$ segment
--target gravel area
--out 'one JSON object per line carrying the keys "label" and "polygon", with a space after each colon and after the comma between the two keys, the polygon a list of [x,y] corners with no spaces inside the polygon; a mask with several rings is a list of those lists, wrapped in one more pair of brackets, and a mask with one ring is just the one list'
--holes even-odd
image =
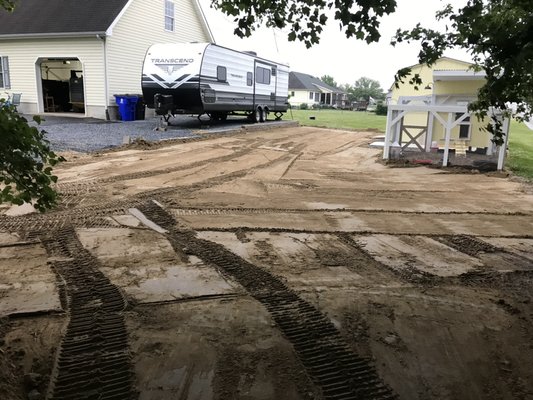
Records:
{"label": "gravel area", "polygon": [[[80,118],[64,116],[42,116],[41,128],[47,132],[47,138],[50,142],[52,150],[59,151],[93,152],[123,145],[130,140],[141,139],[152,142],[168,139],[185,138],[194,138],[205,132],[222,134],[248,123],[247,119],[243,117],[233,117],[224,122],[215,122],[211,124],[199,121],[196,117],[188,116],[177,116],[171,119],[166,131],[155,130],[159,122],[158,117],[135,121],[107,121],[91,118]],[[31,122],[33,116],[25,116]]]}

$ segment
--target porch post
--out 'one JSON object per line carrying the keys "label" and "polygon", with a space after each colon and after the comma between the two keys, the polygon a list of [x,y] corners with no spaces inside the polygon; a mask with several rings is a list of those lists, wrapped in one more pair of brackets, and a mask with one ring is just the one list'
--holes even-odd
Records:
{"label": "porch post", "polygon": [[497,170],[500,171],[503,169],[508,142],[509,136],[510,118],[505,118],[503,124],[502,129],[505,135],[503,145],[499,147],[498,155],[498,159]]}
{"label": "porch post", "polygon": [[428,111],[428,121],[426,134],[426,138],[425,151],[428,152],[430,151],[433,137],[433,133],[434,117],[432,113]]}
{"label": "porch post", "polygon": [[448,118],[445,129],[446,134],[445,139],[445,147],[442,167],[446,167],[448,163],[449,147],[451,137],[452,113],[448,113]]}
{"label": "porch post", "polygon": [[389,110],[387,114],[386,129],[385,142],[384,144],[383,159],[386,160],[389,158],[390,145],[391,135],[392,126],[391,125],[395,111],[393,110]]}

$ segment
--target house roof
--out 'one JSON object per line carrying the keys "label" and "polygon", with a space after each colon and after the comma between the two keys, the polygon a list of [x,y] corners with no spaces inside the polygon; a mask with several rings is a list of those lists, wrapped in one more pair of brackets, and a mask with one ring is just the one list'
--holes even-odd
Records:
{"label": "house roof", "polygon": [[127,4],[129,0],[23,0],[17,2],[14,11],[10,13],[0,8],[0,37],[48,36],[69,34],[75,36],[75,34],[105,33]]}
{"label": "house roof", "polygon": [[340,93],[345,93],[341,89],[331,86],[325,83],[319,79],[307,74],[296,72],[291,71],[289,75],[289,90],[306,90],[315,91],[318,89],[322,91]]}

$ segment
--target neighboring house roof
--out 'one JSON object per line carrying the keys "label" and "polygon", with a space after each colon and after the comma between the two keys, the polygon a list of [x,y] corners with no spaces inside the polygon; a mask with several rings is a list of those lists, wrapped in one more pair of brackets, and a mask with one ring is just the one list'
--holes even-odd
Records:
{"label": "neighboring house roof", "polygon": [[291,71],[289,75],[289,90],[303,90],[316,91],[317,89],[322,91],[340,93],[346,93],[338,88],[329,85],[325,83],[319,79],[307,74],[296,72]]}
{"label": "neighboring house roof", "polygon": [[87,34],[91,33],[96,34],[106,32],[128,3],[129,0],[23,0],[17,2],[13,13],[0,9],[0,37],[21,37],[65,35]]}

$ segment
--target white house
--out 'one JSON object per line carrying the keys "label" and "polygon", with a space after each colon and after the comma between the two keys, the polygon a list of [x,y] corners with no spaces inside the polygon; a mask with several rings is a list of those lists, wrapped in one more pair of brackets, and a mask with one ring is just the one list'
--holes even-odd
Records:
{"label": "white house", "polygon": [[347,94],[340,89],[329,85],[310,75],[298,72],[290,72],[289,77],[289,103],[293,106],[299,106],[302,104],[307,104],[307,106],[324,105],[333,106],[343,108],[347,106],[348,101]]}
{"label": "white house", "polygon": [[96,0],[86,1],[42,0],[24,0],[17,3],[13,13],[0,9],[0,97],[5,97],[5,93],[22,93],[19,111],[32,114],[41,113],[77,112],[88,117],[105,118],[115,118],[117,108],[113,94],[141,94],[141,81],[142,65],[146,51],[151,44],[165,42],[214,42],[213,37],[200,6],[198,0]]}

